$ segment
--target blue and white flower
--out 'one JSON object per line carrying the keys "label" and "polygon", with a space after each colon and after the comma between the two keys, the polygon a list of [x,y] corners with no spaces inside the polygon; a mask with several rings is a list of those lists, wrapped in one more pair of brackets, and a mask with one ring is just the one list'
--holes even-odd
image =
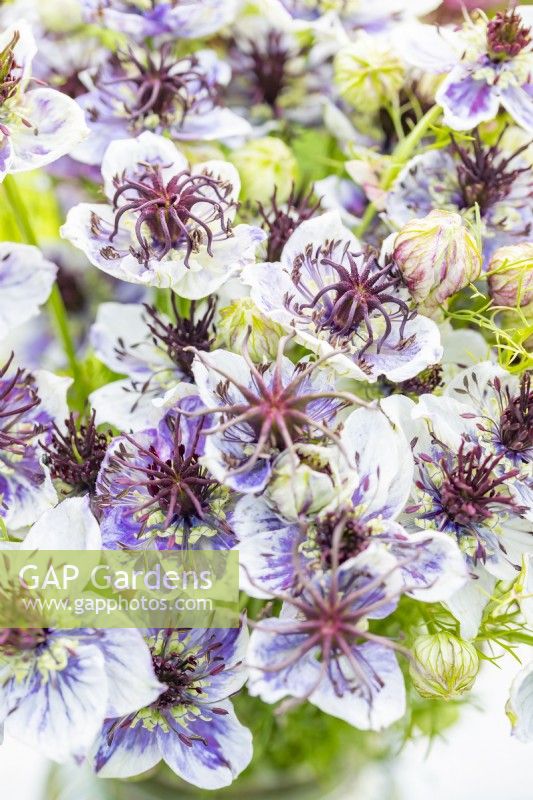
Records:
{"label": "blue and white flower", "polygon": [[106,721],[95,750],[94,766],[99,776],[125,778],[149,770],[162,760],[179,776],[188,782],[205,789],[218,789],[230,784],[248,764],[252,756],[252,739],[250,731],[238,721],[229,698],[243,686],[248,674],[243,665],[248,639],[246,626],[239,629],[154,631],[147,638],[156,675],[165,688],[156,700],[136,713],[115,716]]}
{"label": "blue and white flower", "polygon": [[170,45],[163,45],[156,55],[145,49],[131,49],[127,53],[112,57],[93,74],[89,72],[84,76],[90,90],[76,99],[86,112],[90,133],[87,139],[73,151],[73,157],[88,164],[100,165],[108,145],[114,140],[138,135],[146,129],[158,134],[168,134],[174,141],[205,140],[221,140],[236,136],[248,136],[252,129],[246,121],[222,104],[221,91],[231,80],[230,66],[218,59],[213,51],[202,50],[183,57],[175,56]]}
{"label": "blue and white flower", "polygon": [[357,402],[357,398],[335,390],[332,376],[320,367],[323,361],[303,361],[296,365],[283,353],[289,337],[283,337],[280,341],[276,361],[259,368],[253,363],[249,355],[246,340],[243,344],[244,357],[221,349],[207,353],[198,353],[192,367],[198,392],[205,405],[203,413],[213,415],[215,424],[204,429],[206,436],[205,454],[202,461],[217,480],[242,493],[257,493],[263,490],[271,477],[273,461],[278,454],[287,451],[292,455],[294,464],[298,465],[298,458],[294,450],[295,444],[325,441],[339,442],[335,428],[339,426],[338,412],[348,404]]}
{"label": "blue and white flower", "polygon": [[288,696],[298,702],[309,701],[327,713],[340,718],[361,729],[381,730],[399,719],[405,711],[405,686],[394,650],[403,648],[386,637],[370,631],[371,620],[385,618],[395,610],[404,586],[397,563],[393,556],[372,544],[362,553],[338,566],[338,561],[330,572],[305,582],[298,596],[281,595],[284,601],[279,617],[269,617],[256,623],[251,637],[247,660],[250,669],[249,692],[272,704]]}
{"label": "blue and white flower", "polygon": [[533,63],[531,28],[533,21],[532,8],[520,6],[504,12],[498,12],[491,20],[480,12],[475,19],[467,19],[462,28],[457,31],[448,28],[416,24],[402,28],[399,32],[398,47],[405,59],[426,72],[447,75],[436,93],[436,101],[444,108],[444,122],[455,130],[469,130],[481,123],[495,119],[501,105],[516,122],[529,131],[533,131],[533,86],[531,78]]}
{"label": "blue and white flower", "polygon": [[202,465],[201,460],[205,450],[205,430],[209,424],[209,417],[191,416],[203,406],[198,397],[186,398],[155,427],[115,438],[109,446],[97,480],[95,501],[99,511],[103,545],[109,549],[140,549],[144,548],[173,549],[202,548],[229,549],[234,540],[227,518],[231,497],[227,488],[219,485]]}
{"label": "blue and white flower", "polygon": [[330,365],[341,375],[374,382],[381,374],[396,382],[412,377],[426,367],[439,361],[442,353],[438,328],[433,321],[410,309],[408,295],[400,289],[401,279],[392,261],[382,265],[374,252],[366,251],[342,223],[338,213],[329,212],[301,224],[284,246],[279,262],[260,264],[244,271],[243,279],[251,288],[251,296],[263,313],[296,334],[297,341],[318,355],[331,357]]}
{"label": "blue and white flower", "polygon": [[182,296],[197,299],[209,295],[248,264],[253,263],[256,246],[265,238],[262,229],[244,224],[233,226],[240,186],[239,174],[232,165],[223,161],[210,161],[191,167],[169,139],[145,131],[136,139],[114,141],[107,150],[101,167],[108,204],[79,204],[69,211],[60,234],[84,252],[92,264],[112,276],[136,284],[172,289]]}
{"label": "blue and white flower", "polygon": [[149,651],[139,631],[115,629],[110,631],[87,629],[60,630],[56,629],[12,629],[0,629],[0,723],[7,733],[39,751],[49,758],[62,762],[74,757],[80,758],[87,755],[106,717],[131,713],[155,700],[165,690],[154,674]]}

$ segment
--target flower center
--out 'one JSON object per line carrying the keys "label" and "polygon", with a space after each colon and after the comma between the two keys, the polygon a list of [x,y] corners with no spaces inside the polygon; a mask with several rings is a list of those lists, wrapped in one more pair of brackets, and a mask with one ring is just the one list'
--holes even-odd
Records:
{"label": "flower center", "polygon": [[293,79],[298,76],[289,69],[291,60],[298,54],[291,51],[284,42],[283,33],[271,29],[262,43],[250,40],[246,44],[244,63],[239,71],[252,83],[252,103],[257,104],[262,103],[268,105],[276,116],[280,115],[279,101],[282,94]]}
{"label": "flower center", "polygon": [[[197,426],[193,441],[187,451],[182,439],[180,416],[174,420],[168,419],[168,424],[173,435],[173,448],[171,458],[162,459],[153,445],[146,449],[128,437],[140,454],[146,456],[149,460],[146,468],[139,469],[140,477],[131,477],[131,487],[144,486],[148,493],[150,500],[143,505],[143,519],[147,519],[154,508],[159,509],[165,516],[163,527],[167,528],[174,522],[181,521],[186,525],[191,525],[195,518],[204,518],[213,492],[218,486],[217,482],[208,476],[207,470],[199,464],[198,445],[202,430],[201,423]],[[115,458],[116,465],[128,470],[131,474],[135,472],[130,462],[119,454]]]}
{"label": "flower center", "polygon": [[[295,443],[328,439],[340,446],[339,436],[328,425],[340,410],[350,403],[341,392],[327,391],[313,391],[311,381],[315,371],[325,359],[293,367],[292,374],[288,374],[283,358],[284,347],[290,337],[280,340],[277,358],[273,364],[255,365],[249,355],[247,338],[243,343],[243,354],[250,371],[250,384],[244,385],[228,372],[209,362],[203,362],[207,368],[219,374],[221,379],[216,388],[216,393],[221,402],[220,406],[198,412],[203,414],[220,413],[221,423],[205,431],[206,434],[222,434],[227,441],[245,443],[251,449],[251,455],[241,464],[236,463],[232,456],[227,455],[227,465],[232,475],[249,471],[261,458],[270,459],[273,450],[293,452]],[[232,388],[236,389],[240,397],[236,398]],[[199,360],[203,361],[201,353],[196,353]]]}
{"label": "flower center", "polygon": [[520,510],[516,505],[514,498],[507,494],[500,493],[500,489],[505,483],[518,474],[517,468],[497,475],[494,470],[504,456],[484,456],[480,445],[465,451],[464,442],[460,446],[454,465],[450,466],[445,459],[441,460],[441,466],[444,478],[440,487],[440,494],[443,511],[450,522],[469,527],[476,523],[483,523],[490,519],[495,513],[507,509]]}
{"label": "flower center", "polygon": [[464,209],[468,209],[477,204],[481,214],[485,214],[489,209],[508,195],[515,181],[521,174],[529,171],[529,167],[525,166],[512,169],[512,162],[529,147],[529,142],[518,149],[508,157],[504,157],[499,147],[504,131],[494,146],[487,147],[482,144],[478,130],[476,132],[470,149],[458,145],[452,135],[452,147],[459,159],[457,166],[457,176],[462,198]]}
{"label": "flower center", "polygon": [[5,654],[15,654],[21,651],[25,651],[34,650],[46,641],[48,629],[44,628],[29,628],[25,629],[17,628],[0,628],[0,650]]}
{"label": "flower center", "polygon": [[533,447],[533,390],[531,378],[531,373],[526,373],[521,377],[519,394],[511,399],[508,388],[506,393],[507,405],[501,415],[499,429],[500,440],[506,449],[520,453]]}
{"label": "flower center", "polygon": [[[393,293],[402,285],[401,276],[393,262],[389,262],[383,268],[379,266],[377,255],[369,249],[364,254],[356,254],[350,252],[347,244],[340,263],[328,257],[322,257],[320,263],[331,267],[336,274],[337,279],[320,289],[311,302],[297,307],[299,314],[311,309],[318,331],[328,330],[336,343],[349,343],[363,324],[369,336],[361,351],[362,354],[375,340],[374,325],[379,317],[385,325],[377,342],[378,353],[392,332],[392,320],[401,320],[399,333],[401,339],[406,324],[415,314],[401,298]],[[293,279],[299,280],[298,266],[296,265]]]}
{"label": "flower center", "polygon": [[25,415],[40,404],[40,399],[32,383],[32,377],[18,368],[12,378],[5,378],[14,357],[12,353],[6,364],[0,370],[0,450],[6,450],[19,455],[23,455],[27,443],[44,429],[36,423],[30,422],[24,419]]}
{"label": "flower center", "polygon": [[318,520],[315,525],[315,542],[320,554],[320,558],[324,567],[328,569],[332,567],[332,549],[335,530],[341,525],[342,533],[338,547],[338,561],[339,565],[362,552],[367,548],[370,543],[371,532],[367,525],[355,516],[354,512],[331,512],[322,519]]}
{"label": "flower center", "polygon": [[[180,633],[188,634],[183,628],[165,632],[156,653],[152,651],[152,663],[157,679],[168,687],[151,706],[161,711],[178,706],[196,708],[201,695],[205,693],[202,685],[212,677],[223,671],[226,667],[223,656],[219,655],[222,645],[211,635],[207,641],[192,652],[183,651],[180,646],[178,652],[173,652],[174,645],[179,643]],[[203,736],[185,734],[185,727],[180,730],[176,729],[177,734],[182,743],[190,748],[195,741],[207,746],[208,742]],[[222,708],[210,706],[211,712],[217,715],[225,715],[229,712]]]}
{"label": "flower center", "polygon": [[[227,211],[237,205],[229,197],[233,187],[226,182],[205,174],[192,174],[186,169],[165,182],[160,165],[146,165],[146,169],[138,178],[116,177],[114,183],[116,189],[113,199],[113,206],[116,211],[114,229],[110,236],[111,242],[117,234],[122,216],[128,212],[136,216],[135,233],[141,251],[135,254],[139,261],[146,265],[151,257],[161,260],[173,249],[183,245],[187,248],[184,263],[188,267],[191,254],[199,252],[200,244],[206,244],[208,254],[212,256],[212,242],[219,232],[226,238],[230,235],[231,223],[226,218]],[[146,237],[144,231],[149,231],[151,242]],[[212,230],[217,224],[220,232]]]}
{"label": "flower center", "polygon": [[146,321],[155,343],[166,351],[171,360],[188,378],[193,379],[192,364],[195,354],[189,349],[193,347],[202,351],[209,351],[213,345],[215,331],[213,325],[213,321],[216,309],[216,297],[210,297],[207,302],[207,308],[203,315],[195,320],[196,304],[195,300],[191,302],[190,314],[188,318],[180,316],[176,304],[175,295],[172,291],[171,302],[175,321],[167,322],[160,317],[156,309],[147,305],[145,307],[148,317]]}
{"label": "flower center", "polygon": [[267,250],[266,259],[270,262],[279,261],[284,246],[292,234],[301,223],[313,217],[320,210],[320,201],[312,202],[312,189],[307,194],[296,193],[293,185],[288,199],[282,208],[278,204],[275,191],[271,198],[269,207],[265,208],[262,203],[258,203],[258,211],[263,221],[262,227],[267,233]]}
{"label": "flower center", "polygon": [[191,111],[210,110],[218,103],[218,87],[209,81],[202,69],[197,58],[193,55],[178,59],[172,55],[172,45],[168,42],[162,46],[157,54],[146,52],[144,57],[138,57],[130,47],[127,54],[119,55],[119,64],[123,73],[109,80],[102,80],[99,84],[100,89],[114,96],[115,86],[125,85],[131,88],[134,100],[125,110],[135,124],[151,115],[156,115],[165,126],[174,122],[177,112],[180,117],[179,124],[183,124],[185,118]]}
{"label": "flower center", "polygon": [[95,411],[93,411],[87,423],[78,425],[75,414],[71,413],[65,421],[66,431],[61,431],[54,422],[50,444],[40,444],[46,452],[44,460],[49,467],[53,479],[58,479],[80,492],[85,491],[94,492],[99,471],[106,452],[111,433],[98,432],[95,422]]}
{"label": "flower center", "polygon": [[512,11],[500,12],[487,24],[487,44],[491,56],[497,60],[502,60],[512,58],[516,56],[531,43],[531,29],[523,24],[521,17],[514,8]]}

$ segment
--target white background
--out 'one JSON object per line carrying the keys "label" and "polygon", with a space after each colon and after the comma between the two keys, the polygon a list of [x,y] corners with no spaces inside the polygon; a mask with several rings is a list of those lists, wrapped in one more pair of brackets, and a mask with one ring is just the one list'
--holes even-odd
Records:
{"label": "white background", "polygon": [[[346,788],[338,798],[345,800],[533,800],[533,745],[524,745],[511,738],[504,708],[509,686],[520,665],[508,658],[500,669],[486,665],[477,683],[477,707],[465,708],[460,722],[447,733],[447,740],[434,742],[428,754],[427,742],[410,743],[388,771],[370,769],[357,787]],[[1,797],[19,800],[44,800],[42,789],[47,763],[32,751],[13,740],[7,739],[0,750]]]}

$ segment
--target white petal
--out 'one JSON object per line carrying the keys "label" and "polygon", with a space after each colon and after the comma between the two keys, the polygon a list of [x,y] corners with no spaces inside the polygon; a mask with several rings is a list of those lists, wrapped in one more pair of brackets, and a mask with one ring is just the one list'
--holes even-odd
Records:
{"label": "white petal", "polygon": [[31,528],[22,544],[22,549],[27,550],[39,549],[50,550],[100,550],[102,545],[99,525],[90,509],[89,496],[67,498],[57,506],[45,512]]}
{"label": "white petal", "polygon": [[38,248],[21,244],[2,242],[0,246],[0,338],[4,337],[15,327],[22,324],[36,315],[40,307],[48,298],[57,273],[56,265],[45,259]]}

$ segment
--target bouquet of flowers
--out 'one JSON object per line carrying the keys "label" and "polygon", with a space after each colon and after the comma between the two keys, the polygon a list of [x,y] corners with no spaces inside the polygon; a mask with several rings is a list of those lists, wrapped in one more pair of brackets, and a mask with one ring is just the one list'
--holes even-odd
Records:
{"label": "bouquet of flowers", "polygon": [[269,797],[277,786],[292,797],[308,789],[323,794],[332,779],[387,755],[409,738],[437,735],[456,720],[481,668],[490,669],[506,651],[520,659],[506,709],[514,737],[533,740],[533,604],[533,7],[417,0],[13,0],[0,7],[0,543],[4,557],[23,551],[92,551],[238,554],[241,615],[233,627],[191,626],[177,611],[169,627],[62,627],[36,623],[0,629],[0,725],[63,767],[51,778],[51,798],[164,798],[226,789],[222,795]]}

